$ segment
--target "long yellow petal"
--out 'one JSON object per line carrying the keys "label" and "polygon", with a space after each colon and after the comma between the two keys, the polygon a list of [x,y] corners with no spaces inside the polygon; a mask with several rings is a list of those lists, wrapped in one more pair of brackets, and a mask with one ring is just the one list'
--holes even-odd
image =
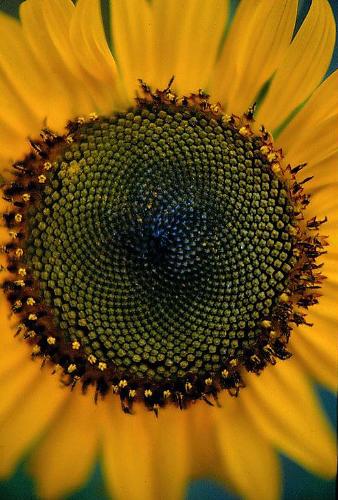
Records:
{"label": "long yellow petal", "polygon": [[170,2],[163,2],[163,0],[155,0],[154,4],[156,65],[159,69],[154,76],[160,75],[160,85],[165,86],[172,75],[175,75],[174,87],[180,94],[188,94],[208,86],[222,36],[228,20],[229,6],[227,0],[188,0],[184,2],[177,0]]}
{"label": "long yellow petal", "polygon": [[15,411],[16,405],[19,405],[23,394],[28,393],[33,385],[37,382],[40,374],[37,364],[32,361],[27,353],[25,353],[25,357],[18,362],[16,365],[9,367],[11,368],[9,372],[3,374],[0,379],[0,385],[2,397],[0,403],[0,422],[3,422],[7,415],[14,411]]}
{"label": "long yellow petal", "polygon": [[92,112],[94,105],[86,85],[86,75],[82,70],[71,48],[69,37],[69,30],[72,16],[75,8],[70,0],[28,0],[20,5],[20,16],[25,37],[42,71],[41,77],[47,82],[49,91],[45,96],[45,110],[47,123],[51,128],[60,129],[67,120],[77,115]]}
{"label": "long yellow petal", "polygon": [[115,398],[108,404],[102,405],[102,427],[103,459],[103,468],[108,488],[112,497],[121,498],[127,498],[131,500],[155,500],[156,496],[153,478],[152,447],[152,437],[148,434],[141,415],[133,416],[124,415]]}
{"label": "long yellow petal", "polygon": [[130,103],[132,103],[136,95],[135,93],[138,87],[138,79],[141,78],[148,82],[154,70],[153,58],[154,40],[154,36],[153,32],[154,28],[150,4],[145,0],[112,0],[111,5],[111,23],[114,51]]}
{"label": "long yellow petal", "polygon": [[57,376],[51,376],[50,369],[40,370],[38,379],[26,392],[21,394],[21,398],[0,424],[0,439],[1,443],[0,452],[0,476],[4,477],[10,474],[15,468],[18,461],[33,442],[37,438],[52,424],[54,418],[56,418],[63,405],[70,393],[66,388],[60,388],[60,382]]}
{"label": "long yellow petal", "polygon": [[337,321],[334,323],[328,319],[317,318],[314,322],[312,329],[306,328],[295,329],[292,335],[291,343],[292,349],[301,363],[312,376],[316,378],[319,382],[333,390],[337,389],[338,358],[336,333],[338,328]]}
{"label": "long yellow petal", "polygon": [[295,358],[287,361],[279,362],[275,367],[267,368],[259,377],[253,376],[247,377],[247,388],[242,391],[241,401],[245,406],[246,410],[266,438],[270,440],[276,447],[307,468],[315,473],[329,478],[335,474],[335,460],[336,452],[334,442],[334,436],[320,409],[320,405],[315,396],[310,383],[304,374],[303,370]]}
{"label": "long yellow petal", "polygon": [[39,103],[43,80],[34,61],[25,41],[21,27],[18,21],[0,12],[0,30],[1,34],[0,55],[0,83],[1,87],[0,98],[0,119],[4,120],[8,125],[15,125],[16,130],[26,133],[29,127],[34,128],[41,119],[38,103]]}
{"label": "long yellow petal", "polygon": [[273,2],[265,0],[256,3],[249,0],[241,0],[219,60],[216,67],[211,88],[211,94],[214,99],[218,100],[224,104],[229,112],[242,113],[252,104],[260,88],[271,76],[282,60],[291,41],[293,31],[297,13],[297,0],[278,0]]}
{"label": "long yellow petal", "polygon": [[102,113],[110,112],[123,104],[120,93],[119,84],[119,77],[114,59],[108,45],[103,27],[99,0],[79,0],[76,5],[70,27],[70,38],[73,50],[82,69],[89,75],[88,82],[92,94],[98,110]]}
{"label": "long yellow petal", "polygon": [[118,0],[112,0],[112,27],[114,47],[117,61],[126,85],[130,99],[134,98],[138,86],[137,79],[142,79],[155,88],[165,88],[171,77],[175,76],[173,88],[180,93],[189,93],[207,85],[227,19],[228,13],[228,0],[210,0],[206,3],[202,0],[188,0],[184,2],[177,0],[166,2],[162,0],[155,0],[151,6],[146,0],[129,0],[122,2]]}
{"label": "long yellow petal", "polygon": [[258,498],[269,500],[280,498],[280,473],[277,455],[273,447],[253,424],[251,418],[246,412],[239,399],[234,401],[228,394],[222,397],[223,408],[217,409],[213,413],[218,438],[222,456],[223,465],[229,475],[231,483],[235,486],[236,490],[243,498],[254,500]]}
{"label": "long yellow petal", "polygon": [[335,22],[329,2],[325,0],[313,0],[309,13],[291,44],[274,77],[266,97],[257,115],[257,121],[264,124],[268,129],[272,131],[285,120],[294,109],[308,98],[318,85],[324,76],[330,62],[335,41]]}
{"label": "long yellow petal", "polygon": [[37,481],[38,494],[42,498],[55,499],[63,497],[79,487],[86,482],[95,460],[98,447],[98,430],[99,426],[98,417],[98,406],[94,404],[92,391],[84,396],[77,388],[71,395],[59,418],[55,419],[52,426],[45,437],[34,452],[30,462],[30,470]]}

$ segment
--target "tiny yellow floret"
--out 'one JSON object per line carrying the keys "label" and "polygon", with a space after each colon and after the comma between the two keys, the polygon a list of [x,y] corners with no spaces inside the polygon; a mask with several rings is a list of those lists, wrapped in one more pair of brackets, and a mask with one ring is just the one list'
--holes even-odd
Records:
{"label": "tiny yellow floret", "polygon": [[261,322],[261,326],[264,328],[270,328],[271,326],[272,325],[270,320],[264,320]]}
{"label": "tiny yellow floret", "polygon": [[35,303],[35,299],[32,297],[28,297],[26,301],[27,305],[29,306],[33,306]]}
{"label": "tiny yellow floret", "polygon": [[72,349],[75,350],[81,349],[80,348],[80,343],[77,341],[73,341],[72,345]]}
{"label": "tiny yellow floret", "polygon": [[44,184],[45,183],[47,179],[45,175],[42,174],[38,176],[38,182],[42,184]]}
{"label": "tiny yellow floret", "polygon": [[74,370],[75,372],[77,368],[76,364],[72,363],[74,364],[71,364],[69,365],[67,370],[70,374],[74,372]]}
{"label": "tiny yellow floret", "polygon": [[99,370],[103,371],[106,370],[107,366],[108,365],[104,362],[99,362],[98,365]]}
{"label": "tiny yellow floret", "polygon": [[50,345],[54,345],[56,342],[56,338],[52,336],[49,336],[47,339],[47,343]]}

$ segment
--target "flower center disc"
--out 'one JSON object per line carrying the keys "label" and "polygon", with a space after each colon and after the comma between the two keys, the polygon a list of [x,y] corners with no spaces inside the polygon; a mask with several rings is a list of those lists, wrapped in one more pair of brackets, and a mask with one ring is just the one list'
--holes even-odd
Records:
{"label": "flower center disc", "polygon": [[12,268],[28,278],[10,285],[9,299],[22,315],[22,326],[33,345],[33,351],[62,366],[71,383],[81,379],[84,386],[95,382],[99,392],[105,393],[111,387],[120,395],[125,411],[129,411],[132,401],[140,396],[154,410],[170,398],[182,407],[187,401],[216,394],[220,388],[227,388],[235,395],[242,384],[240,372],[244,368],[258,373],[269,362],[275,363],[275,356],[285,358],[291,311],[287,292],[291,285],[290,277],[295,266],[295,211],[289,184],[274,172],[281,170],[264,135],[251,132],[248,119],[238,119],[211,112],[209,104],[202,106],[203,99],[191,95],[190,102],[170,104],[163,99],[138,99],[138,106],[128,112],[71,124],[68,138],[44,138],[48,146],[35,146],[43,160],[33,156],[24,162],[25,179],[6,190],[23,198],[25,190],[37,191],[20,215],[7,214],[8,226],[14,220],[25,229],[20,248],[10,260]]}

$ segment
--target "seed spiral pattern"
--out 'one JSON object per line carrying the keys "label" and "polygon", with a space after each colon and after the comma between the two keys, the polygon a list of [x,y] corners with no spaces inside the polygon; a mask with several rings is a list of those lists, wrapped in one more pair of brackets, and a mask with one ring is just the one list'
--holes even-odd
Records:
{"label": "seed spiral pattern", "polygon": [[227,360],[242,357],[256,345],[262,335],[262,320],[272,317],[279,296],[286,287],[292,262],[292,237],[289,232],[293,209],[283,182],[273,175],[268,160],[261,154],[262,141],[257,137],[245,137],[231,126],[207,117],[201,111],[158,109],[140,109],[83,125],[76,139],[54,164],[38,206],[31,207],[28,218],[30,235],[26,245],[26,263],[39,283],[44,302],[51,308],[56,325],[68,342],[80,342],[85,353],[139,380],[164,381],[171,379],[183,379],[189,374],[206,375],[219,372]]}

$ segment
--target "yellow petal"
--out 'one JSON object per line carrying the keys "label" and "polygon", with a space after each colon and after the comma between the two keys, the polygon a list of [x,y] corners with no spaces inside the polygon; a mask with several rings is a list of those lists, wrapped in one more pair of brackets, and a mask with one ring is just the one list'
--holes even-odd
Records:
{"label": "yellow petal", "polygon": [[314,325],[311,329],[307,328],[298,328],[293,331],[291,342],[292,350],[306,370],[321,383],[333,390],[337,390],[338,357],[336,331],[337,333],[338,323],[334,323],[328,319],[318,318],[314,320]]}
{"label": "yellow petal", "polygon": [[154,47],[153,22],[150,4],[145,0],[115,0],[111,2],[111,23],[114,51],[126,90],[132,104],[138,84],[138,79],[141,78],[148,82],[150,75],[153,71],[153,51]]}
{"label": "yellow petal", "polygon": [[318,85],[324,76],[330,62],[335,41],[335,22],[329,2],[325,0],[313,0],[308,14],[290,46],[274,77],[266,97],[257,115],[257,121],[264,124],[268,129],[272,131],[285,120],[294,109],[308,98]]}
{"label": "yellow petal", "polygon": [[[30,127],[35,127],[40,118],[36,100],[40,90],[41,93],[41,75],[39,75],[37,67],[25,42],[21,27],[18,21],[0,12],[0,30],[1,34],[0,55],[0,121],[4,121],[8,126],[12,126],[18,132],[22,132],[26,134]],[[18,77],[18,71],[20,71],[20,77]]]}
{"label": "yellow petal", "polygon": [[[131,500],[154,500],[158,498],[155,493],[153,478],[152,447],[154,444],[152,440],[152,436],[147,433],[141,413],[136,416],[124,415],[115,398],[108,404],[102,405],[103,461],[103,468],[108,488],[112,497],[117,498],[127,498]],[[138,412],[142,412],[142,408],[138,408]]]}
{"label": "yellow petal", "polygon": [[191,460],[191,473],[193,478],[207,477],[211,477],[221,482],[225,483],[229,481],[226,471],[221,463],[220,447],[218,445],[218,439],[212,413],[217,409],[211,408],[204,402],[200,401],[193,405],[189,410],[189,444]]}
{"label": "yellow petal", "polygon": [[329,478],[335,474],[335,454],[334,436],[320,409],[320,406],[310,384],[296,359],[293,358],[287,361],[280,362],[274,367],[269,367],[258,377],[252,375],[247,378],[247,388],[242,391],[241,400],[247,411],[263,434],[279,449],[302,465],[315,473]]}
{"label": "yellow petal", "polygon": [[11,411],[15,411],[16,404],[20,404],[22,398],[22,394],[28,393],[31,389],[32,385],[37,381],[40,374],[38,364],[33,362],[25,350],[21,350],[20,354],[24,353],[24,356],[16,356],[14,361],[13,356],[9,355],[12,363],[9,367],[8,363],[6,367],[7,368],[6,372],[2,372],[0,378],[1,397],[0,404],[0,422],[2,422]]}
{"label": "yellow petal", "polygon": [[47,84],[48,89],[44,97],[44,110],[48,126],[55,129],[60,129],[68,119],[80,114],[92,112],[94,105],[88,90],[86,76],[82,70],[72,50],[69,37],[69,30],[72,16],[75,8],[70,0],[28,0],[20,5],[20,16],[25,37],[38,62],[41,72],[41,76]]}
{"label": "yellow petal", "polygon": [[235,113],[241,113],[245,111],[252,105],[261,86],[269,79],[280,63],[290,43],[297,13],[297,0],[278,0],[273,2],[266,0],[255,3],[250,0],[241,0],[213,76],[213,82],[211,88],[212,97],[226,105],[227,111]]}
{"label": "yellow petal", "polygon": [[[338,103],[338,71],[335,71],[317,88],[303,108],[296,115],[282,132],[278,138],[278,142],[287,158],[289,162],[295,164],[298,162],[305,161],[313,163],[314,159],[308,153],[306,145],[311,145],[311,142],[316,142],[316,139],[320,139],[322,132],[319,128],[328,120],[337,115]],[[327,152],[317,148],[318,153],[323,157],[328,156]]]}
{"label": "yellow petal", "polygon": [[179,498],[183,498],[189,475],[189,459],[192,459],[190,452],[190,443],[188,440],[188,429],[190,421],[190,416],[188,412],[181,412],[175,407],[171,406],[160,412],[158,419],[152,414],[148,412],[142,415],[148,436],[152,443],[152,457],[154,485],[155,497],[167,500]]}
{"label": "yellow petal", "polygon": [[219,444],[221,451],[223,465],[226,470],[231,482],[235,487],[237,492],[244,498],[255,500],[259,498],[270,500],[280,498],[280,473],[278,460],[276,454],[271,445],[253,424],[251,418],[246,412],[239,399],[235,401],[227,394],[222,397],[222,408],[217,408],[213,413]]}
{"label": "yellow petal", "polygon": [[70,39],[72,44],[72,48],[82,69],[91,77],[88,80],[97,108],[101,113],[110,112],[118,107],[122,106],[120,92],[118,88],[119,78],[115,62],[108,46],[102,22],[100,4],[99,0],[78,0],[70,27]]}
{"label": "yellow petal", "polygon": [[57,376],[52,376],[49,369],[40,370],[38,380],[25,392],[20,394],[20,399],[11,411],[7,413],[4,419],[0,424],[0,475],[4,477],[10,474],[14,469],[17,463],[33,442],[36,439],[44,432],[57,416],[65,400],[70,395],[70,391],[65,388],[60,388],[60,382]]}
{"label": "yellow petal", "polygon": [[77,387],[70,396],[61,414],[53,423],[47,434],[34,452],[30,464],[30,469],[37,481],[38,493],[41,498],[55,499],[63,497],[79,487],[87,481],[96,456],[98,445],[98,407],[94,402],[92,391],[85,395],[85,397]]}
{"label": "yellow petal", "polygon": [[180,93],[189,93],[207,85],[216,56],[222,34],[227,20],[228,10],[228,2],[223,0],[193,0],[164,2],[160,0],[155,0],[151,6],[144,0],[128,0],[124,2],[116,0],[112,2],[112,27],[114,46],[118,64],[125,82],[130,99],[134,98],[138,85],[137,81],[140,77],[148,84],[155,88],[165,88],[173,74],[175,78],[173,88]]}
{"label": "yellow petal", "polygon": [[159,77],[160,83],[155,85],[165,86],[172,75],[175,75],[174,88],[181,94],[188,94],[207,87],[211,76],[212,69],[214,65],[222,36],[228,19],[229,8],[228,1],[220,0],[188,0],[184,2],[177,0],[166,2],[155,0],[154,7],[156,70],[153,78]]}

